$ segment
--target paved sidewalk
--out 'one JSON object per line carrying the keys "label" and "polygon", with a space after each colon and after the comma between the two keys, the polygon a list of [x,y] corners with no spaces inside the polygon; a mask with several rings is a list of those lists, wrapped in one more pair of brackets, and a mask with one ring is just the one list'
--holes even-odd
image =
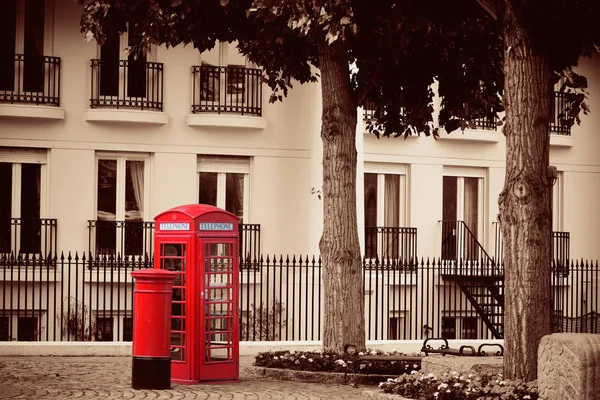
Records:
{"label": "paved sidewalk", "polygon": [[240,382],[225,384],[195,385],[173,385],[171,390],[158,391],[150,390],[135,390],[131,388],[131,357],[27,357],[5,356],[0,359],[0,399],[94,399],[98,398],[111,399],[337,399],[361,399],[370,398],[376,387],[363,387],[355,388],[345,385],[324,384],[273,380],[254,376],[243,369],[252,364],[253,357],[245,356],[241,358],[240,366],[241,373]]}

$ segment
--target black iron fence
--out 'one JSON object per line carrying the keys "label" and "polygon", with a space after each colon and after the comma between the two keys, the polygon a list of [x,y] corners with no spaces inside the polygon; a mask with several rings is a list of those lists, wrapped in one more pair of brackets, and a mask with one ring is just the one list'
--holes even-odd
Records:
{"label": "black iron fence", "polygon": [[134,60],[118,60],[118,63],[108,62],[103,63],[101,59],[91,59],[91,89],[90,108],[132,108],[142,110],[162,111],[164,86],[163,73],[163,63],[147,62],[142,59]]}
{"label": "black iron fence", "polygon": [[192,113],[231,113],[243,115],[262,116],[262,71],[259,69],[247,68],[239,66],[222,66],[203,65],[192,67],[193,83],[193,94]]}
{"label": "black iron fence", "polygon": [[8,254],[13,253],[17,255],[22,253],[42,255],[45,257],[57,255],[57,220],[48,218],[0,218],[0,253]]}
{"label": "black iron fence", "polygon": [[370,259],[377,259],[388,264],[395,260],[414,260],[417,256],[417,228],[407,227],[365,227],[365,258]]}
{"label": "black iron fence", "polygon": [[[68,254],[50,258],[27,254],[19,257],[4,255],[0,256],[0,340],[85,341],[131,341],[133,297],[131,271],[153,266],[146,256],[114,257],[93,257]],[[485,319],[483,308],[474,303],[474,296],[467,297],[466,281],[494,276],[493,287],[481,287],[496,296],[503,296],[503,271],[488,263],[470,263],[466,266],[449,260],[413,260],[411,269],[395,269],[371,260],[365,260],[363,277],[367,340],[422,340],[428,337],[439,337],[463,339],[492,339],[494,335]],[[252,261],[253,267],[240,271],[239,303],[241,340],[320,340],[323,322],[322,260],[315,257],[268,257]],[[570,261],[569,276],[552,274],[553,319],[556,331],[599,332],[596,318],[600,305],[599,287],[600,270],[598,262]],[[498,301],[494,319],[501,329],[503,301]]]}
{"label": "black iron fence", "polygon": [[9,103],[26,103],[39,105],[60,106],[60,72],[61,60],[59,57],[26,55],[22,54],[14,54],[14,60],[1,60],[0,65],[2,73],[0,75],[0,102]]}

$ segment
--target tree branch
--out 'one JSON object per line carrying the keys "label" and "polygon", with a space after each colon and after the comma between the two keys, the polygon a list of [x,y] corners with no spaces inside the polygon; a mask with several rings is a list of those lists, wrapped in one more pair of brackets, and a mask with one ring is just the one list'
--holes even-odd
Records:
{"label": "tree branch", "polygon": [[499,9],[500,4],[502,0],[477,0],[477,1],[482,7],[494,20],[498,20]]}

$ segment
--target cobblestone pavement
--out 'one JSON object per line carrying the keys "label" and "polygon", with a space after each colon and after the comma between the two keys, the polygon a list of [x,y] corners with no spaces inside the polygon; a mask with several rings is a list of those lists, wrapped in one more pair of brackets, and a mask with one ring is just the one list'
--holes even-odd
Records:
{"label": "cobblestone pavement", "polygon": [[[135,390],[131,388],[131,357],[21,357],[5,356],[0,359],[0,399],[94,399],[99,398],[110,399],[269,399],[363,399],[368,397],[363,391],[368,387],[354,388],[350,386],[273,380],[242,372],[239,382],[226,384],[194,385],[173,385],[171,390]],[[252,365],[252,357],[243,357],[241,363],[241,367]]]}

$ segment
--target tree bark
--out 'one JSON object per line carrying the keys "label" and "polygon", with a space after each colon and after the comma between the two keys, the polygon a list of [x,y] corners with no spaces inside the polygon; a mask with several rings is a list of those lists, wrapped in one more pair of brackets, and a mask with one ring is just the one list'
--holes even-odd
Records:
{"label": "tree bark", "polygon": [[504,374],[507,379],[522,379],[528,381],[537,379],[537,353],[541,338],[551,332],[550,321],[551,203],[552,183],[547,174],[549,163],[549,124],[552,89],[549,57],[536,51],[532,46],[529,34],[519,22],[520,0],[508,0],[504,19],[505,57],[504,72],[505,76],[504,101],[506,112],[505,134],[507,147],[505,184],[499,198],[500,222],[502,227],[505,275],[505,301],[504,334],[505,343]]}
{"label": "tree bark", "polygon": [[342,353],[345,344],[356,345],[360,351],[365,348],[365,334],[364,301],[361,258],[357,227],[356,200],[356,173],[357,153],[355,143],[357,116],[356,106],[353,100],[350,86],[348,57],[345,43],[339,40],[329,45],[324,40],[319,45],[319,62],[321,77],[323,110],[321,135],[323,148],[323,200],[324,224],[323,233],[319,244],[323,265],[324,303],[324,317],[323,350]]}

